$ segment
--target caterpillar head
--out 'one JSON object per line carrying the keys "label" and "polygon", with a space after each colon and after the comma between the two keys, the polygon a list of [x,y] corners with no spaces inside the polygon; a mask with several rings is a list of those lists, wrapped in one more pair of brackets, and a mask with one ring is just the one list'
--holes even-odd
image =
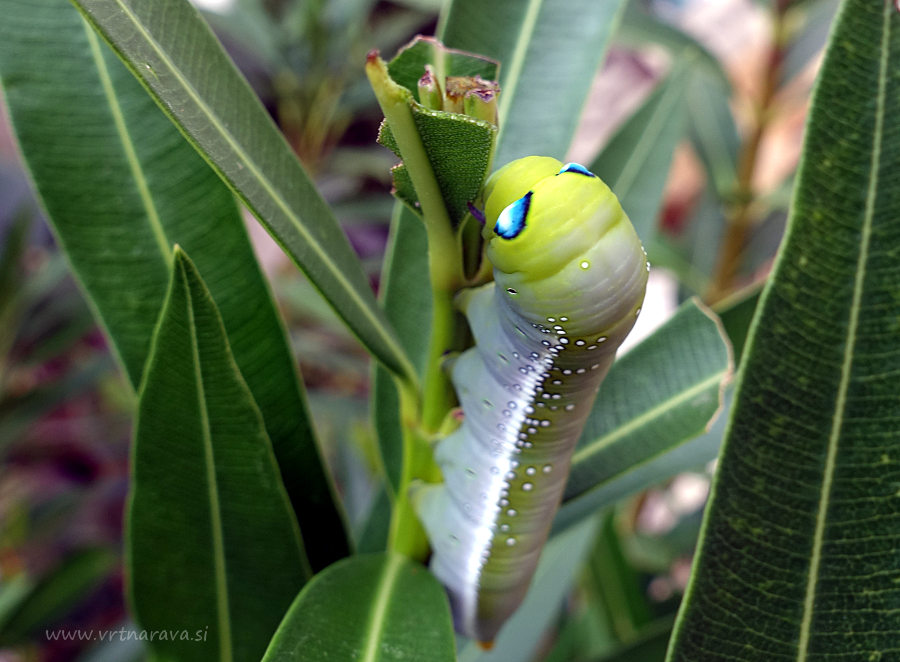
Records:
{"label": "caterpillar head", "polygon": [[495,279],[526,318],[535,323],[543,323],[547,317],[566,317],[571,320],[569,333],[584,335],[608,331],[623,336],[630,329],[643,298],[647,276],[646,256],[631,223],[608,186],[582,166],[562,163],[549,157],[527,157],[510,163],[493,174],[485,186],[485,213],[487,226],[492,229],[486,254],[495,268]]}

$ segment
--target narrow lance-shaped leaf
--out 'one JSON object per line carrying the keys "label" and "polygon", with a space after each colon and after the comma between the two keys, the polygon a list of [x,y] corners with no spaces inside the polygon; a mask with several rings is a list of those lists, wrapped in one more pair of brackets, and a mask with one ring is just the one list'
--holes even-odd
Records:
{"label": "narrow lance-shaped leaf", "polygon": [[158,640],[150,645],[159,657],[186,662],[258,662],[284,613],[310,573],[296,521],[290,507],[258,408],[232,357],[218,311],[198,272],[183,252],[175,250],[172,281],[155,336],[140,396],[135,439],[133,481],[128,517],[127,548],[132,605],[137,622],[144,630],[197,632],[203,638]]}
{"label": "narrow lance-shaped leaf", "polygon": [[333,660],[352,660],[356,662],[382,662],[406,660],[428,660],[432,662],[453,662],[455,648],[449,609],[442,587],[425,568],[397,554],[359,555],[340,561],[316,576],[297,597],[272,640],[262,662],[329,662]]}
{"label": "narrow lance-shaped leaf", "polygon": [[262,223],[277,242],[306,274],[375,358],[393,372],[414,383],[416,377],[408,359],[378,307],[359,263],[332,213],[244,78],[240,75],[198,13],[186,0],[160,0],[150,3],[133,0],[71,0],[105,38],[187,138]]}
{"label": "narrow lance-shaped leaf", "polygon": [[514,159],[530,155],[543,155],[562,159],[567,151],[593,79],[621,16],[624,0],[597,2],[593,0],[497,0],[487,3],[477,0],[452,0],[440,21],[439,36],[448,46],[485,55],[501,62],[499,126],[500,130],[494,166],[501,166]]}
{"label": "narrow lance-shaped leaf", "polygon": [[608,184],[618,198],[646,246],[655,234],[658,213],[675,147],[683,136],[686,116],[684,89],[690,75],[691,63],[695,57],[688,52],[663,82],[658,85],[641,107],[623,125],[609,141],[590,169]]}
{"label": "narrow lance-shaped leaf", "polygon": [[139,84],[66,0],[0,1],[0,77],[20,148],[57,237],[134,388],[140,383],[155,323],[166,293],[174,243],[178,243],[191,254],[204,274],[224,321],[232,351],[260,409],[303,531],[316,543],[310,550],[313,567],[322,567],[348,553],[348,543],[310,423],[308,409],[282,323],[256,261],[234,197],[159,110]]}
{"label": "narrow lance-shaped leaf", "polygon": [[888,660],[898,657],[900,588],[900,520],[897,516],[898,485],[897,404],[900,399],[900,346],[897,341],[900,228],[900,134],[895,104],[900,95],[900,12],[889,1],[847,0],[838,14],[813,100],[787,233],[774,272],[762,296],[744,354],[734,408],[705,519],[701,546],[669,651],[669,660]]}

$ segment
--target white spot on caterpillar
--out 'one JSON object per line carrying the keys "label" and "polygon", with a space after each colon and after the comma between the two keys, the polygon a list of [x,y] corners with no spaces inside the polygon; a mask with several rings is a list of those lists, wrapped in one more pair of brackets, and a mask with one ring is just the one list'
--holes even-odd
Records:
{"label": "white spot on caterpillar", "polygon": [[551,473],[552,469],[552,465],[551,464],[547,464],[543,466],[542,471],[545,475]]}
{"label": "white spot on caterpillar", "polygon": [[598,343],[601,343],[606,342],[608,338],[605,336],[601,336],[596,339],[597,344]]}
{"label": "white spot on caterpillar", "polygon": [[559,339],[559,342],[564,345],[569,343],[569,339],[564,337]]}
{"label": "white spot on caterpillar", "polygon": [[543,427],[548,427],[551,425],[551,421],[546,419],[540,421],[540,426]]}
{"label": "white spot on caterpillar", "polygon": [[509,546],[513,546],[516,544],[516,540],[514,537],[510,537],[506,539],[506,545]]}
{"label": "white spot on caterpillar", "polygon": [[499,471],[499,467],[495,466],[492,466],[490,469],[490,473],[494,475],[498,475],[500,470]]}
{"label": "white spot on caterpillar", "polygon": [[510,528],[509,524],[503,524],[500,526],[500,530],[503,532],[507,532],[511,529]]}
{"label": "white spot on caterpillar", "polygon": [[566,411],[571,411],[575,409],[575,405],[574,403],[571,403],[564,406]]}
{"label": "white spot on caterpillar", "polygon": [[506,514],[510,517],[514,517],[518,514],[516,510],[512,508],[511,508],[506,511]]}
{"label": "white spot on caterpillar", "polygon": [[510,409],[516,409],[517,407],[517,403],[514,401],[510,401],[506,404],[509,408]]}
{"label": "white spot on caterpillar", "polygon": [[580,263],[580,267],[583,269],[589,269],[590,267],[590,263],[586,260],[585,260]]}
{"label": "white spot on caterpillar", "polygon": [[552,323],[556,322],[556,318],[552,317],[547,317],[547,321],[551,323]]}
{"label": "white spot on caterpillar", "polygon": [[584,374],[586,371],[586,369],[584,368],[579,368],[576,370],[576,374]]}
{"label": "white spot on caterpillar", "polygon": [[500,499],[499,504],[501,507],[505,507],[509,505],[509,500],[505,498],[501,498],[503,499]]}
{"label": "white spot on caterpillar", "polygon": [[559,318],[561,322],[567,322],[569,317],[563,316]]}
{"label": "white spot on caterpillar", "polygon": [[575,345],[579,346],[583,346],[586,344],[584,340],[580,339],[575,341]]}
{"label": "white spot on caterpillar", "polygon": [[516,477],[516,473],[512,471],[509,471],[505,476],[506,479],[510,481],[514,480]]}
{"label": "white spot on caterpillar", "polygon": [[529,482],[525,482],[527,483],[523,483],[522,488],[523,491],[531,491],[533,488],[533,484]]}
{"label": "white spot on caterpillar", "polygon": [[528,466],[525,471],[526,475],[532,476],[536,474],[536,468],[532,466]]}

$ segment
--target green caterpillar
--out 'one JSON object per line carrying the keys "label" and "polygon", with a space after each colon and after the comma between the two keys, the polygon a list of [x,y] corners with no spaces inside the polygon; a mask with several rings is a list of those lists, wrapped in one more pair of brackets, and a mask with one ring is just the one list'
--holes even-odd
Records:
{"label": "green caterpillar", "polygon": [[564,490],[573,451],[600,384],[613,361],[617,349],[634,324],[643,300],[649,267],[644,250],[630,222],[609,187],[582,166],[544,157],[529,157],[509,163],[490,178],[485,187],[485,219],[492,232],[486,252],[494,268],[494,283],[462,293],[460,300],[477,344],[454,361],[451,376],[465,416],[461,427],[437,445],[436,458],[443,471],[444,483],[421,491],[416,500],[433,547],[431,569],[447,588],[457,630],[482,642],[492,642],[502,626],[523,600]]}

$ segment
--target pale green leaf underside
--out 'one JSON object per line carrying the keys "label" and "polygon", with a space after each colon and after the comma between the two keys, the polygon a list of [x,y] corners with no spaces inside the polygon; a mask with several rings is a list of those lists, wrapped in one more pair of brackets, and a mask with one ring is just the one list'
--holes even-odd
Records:
{"label": "pale green leaf underside", "polygon": [[900,399],[900,346],[897,342],[900,232],[900,132],[895,114],[900,91],[900,15],[890,1],[846,0],[839,12],[815,93],[787,233],[776,268],[763,295],[745,352],[733,411],[707,515],[698,559],[670,650],[669,660],[785,660],[793,662],[831,659],[853,661],[890,660],[900,656],[900,576],[898,495],[897,403]]}
{"label": "pale green leaf underside", "polygon": [[138,77],[185,136],[248,207],[293,260],[300,266],[370,352],[392,371],[414,381],[413,371],[403,350],[377,306],[359,262],[328,207],[245,80],[240,75],[195,9],[185,0],[158,0],[152,4],[135,0],[72,0]]}
{"label": "pale green leaf underside", "polygon": [[160,656],[186,662],[257,662],[283,615],[310,572],[299,533],[259,411],[233,360],[217,309],[197,270],[181,250],[175,252],[173,277],[154,340],[139,400],[126,540],[132,604],[137,623],[146,630],[184,629],[205,633],[203,641],[158,641],[150,647]]}

